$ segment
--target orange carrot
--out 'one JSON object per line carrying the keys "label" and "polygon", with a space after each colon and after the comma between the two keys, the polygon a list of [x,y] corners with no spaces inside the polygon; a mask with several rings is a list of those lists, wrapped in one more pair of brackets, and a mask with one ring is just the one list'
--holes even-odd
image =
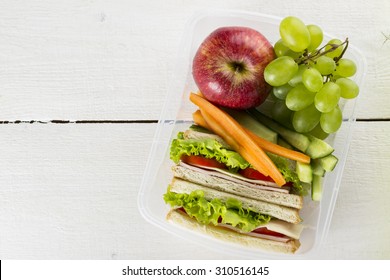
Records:
{"label": "orange carrot", "polygon": [[304,163],[310,163],[310,157],[302,153],[292,150],[286,148],[269,141],[263,138],[262,138],[251,131],[245,128],[244,127],[245,130],[252,139],[262,148],[267,151],[272,153],[286,158]]}
{"label": "orange carrot", "polygon": [[[200,110],[198,110],[194,113],[193,114],[193,118],[194,122],[213,132],[218,135],[224,135],[225,138],[229,138],[229,144],[234,150],[239,149],[239,144],[224,131],[222,127],[221,128],[218,124],[214,124],[217,122],[211,116],[204,112],[203,111],[203,115]],[[206,115],[206,117],[203,116]]]}
{"label": "orange carrot", "polygon": [[204,119],[200,111],[201,110],[198,110],[194,112],[192,116],[193,116],[193,121],[197,124],[209,130],[211,130],[211,128],[209,127],[207,123]]}
{"label": "orange carrot", "polygon": [[[280,187],[286,183],[284,178],[273,162],[236,121],[229,115],[205,99],[198,95],[191,93],[190,98],[191,101],[200,108],[202,114],[208,124],[215,133],[215,130],[225,133],[223,135],[219,135],[230,145],[235,148],[239,149],[239,153],[260,172],[267,176],[270,176]],[[232,139],[235,139],[231,145]]]}
{"label": "orange carrot", "polygon": [[[211,129],[213,132],[220,136],[224,139],[226,143],[228,143],[231,148],[236,151],[244,157],[248,162],[255,161],[257,160],[250,154],[228,133],[224,130],[212,116],[205,112],[201,111],[201,113],[207,124]],[[268,169],[264,166],[258,165],[256,168],[257,170],[266,176],[270,175],[269,174]]]}
{"label": "orange carrot", "polygon": [[[286,148],[281,146],[262,138],[254,133],[250,130],[243,127],[243,128],[248,135],[263,149],[274,154],[293,160],[298,161],[304,163],[310,163],[310,157],[302,153],[292,150]],[[198,110],[193,113],[193,118],[194,122],[210,130],[200,111]]]}

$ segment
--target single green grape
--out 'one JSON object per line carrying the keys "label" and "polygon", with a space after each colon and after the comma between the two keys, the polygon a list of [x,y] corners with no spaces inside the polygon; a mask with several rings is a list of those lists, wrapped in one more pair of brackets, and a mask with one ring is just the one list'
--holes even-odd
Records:
{"label": "single green grape", "polygon": [[340,87],[341,93],[341,97],[345,98],[346,99],[352,99],[356,97],[359,93],[359,88],[357,84],[352,80],[348,78],[340,78],[336,80],[336,84]]}
{"label": "single green grape", "polygon": [[307,107],[314,102],[315,93],[311,92],[308,90],[306,88],[303,84],[300,84],[290,90],[287,95],[285,101],[288,108],[293,111],[298,111],[303,109]]}
{"label": "single green grape", "polygon": [[324,76],[328,75],[334,72],[336,68],[336,64],[334,60],[332,58],[325,56],[321,56],[317,58],[314,64],[314,68],[315,68]]}
{"label": "single green grape", "polygon": [[324,132],[322,128],[321,127],[320,123],[318,123],[314,129],[309,132],[309,134],[313,136],[322,140],[326,139],[329,135],[329,133]]}
{"label": "single green grape", "polygon": [[275,87],[273,87],[272,91],[274,96],[279,99],[284,100],[285,100],[288,93],[292,88],[293,87],[288,84],[286,84],[281,86]]}
{"label": "single green grape", "polygon": [[295,74],[298,70],[298,64],[294,60],[294,59],[288,56],[284,56],[277,58],[269,63],[266,67],[264,71],[264,77],[267,83],[273,86],[280,86],[286,84]]}
{"label": "single green grape", "polygon": [[284,100],[279,100],[274,103],[272,108],[271,113],[272,118],[278,122],[279,123],[287,127],[290,127],[291,125],[291,120],[292,114],[293,112],[289,109],[288,108],[285,103]]}
{"label": "single green grape", "polygon": [[285,56],[290,49],[284,44],[282,39],[279,39],[274,45],[274,51],[277,57]]}
{"label": "single green grape", "polygon": [[[330,51],[331,52],[324,54],[327,56],[331,58],[335,58],[340,56],[343,50],[343,46],[340,46],[335,49],[336,50]],[[326,48],[325,46],[325,51],[327,51],[331,49],[333,47],[330,45],[338,45],[342,44],[342,41],[338,39],[331,39],[327,44]]]}
{"label": "single green grape", "polygon": [[285,45],[292,50],[296,52],[301,52],[309,46],[310,42],[310,34],[308,29],[302,21],[296,17],[292,16],[288,16],[281,21],[279,28],[280,35]]}
{"label": "single green grape", "polygon": [[302,64],[298,66],[298,70],[295,74],[290,80],[288,83],[290,86],[294,87],[298,85],[298,84],[302,82],[302,77],[303,73],[307,68],[308,67]]}
{"label": "single green grape", "polygon": [[301,53],[303,52],[295,52],[290,49],[284,44],[282,39],[280,39],[275,43],[274,47],[274,51],[277,57],[286,56],[293,57],[291,58],[296,59],[303,54]]}
{"label": "single green grape", "polygon": [[319,122],[321,116],[321,112],[318,111],[314,105],[315,104],[312,104],[306,108],[299,111],[293,113],[292,123],[294,128],[297,132],[304,133],[308,132],[314,129]]}
{"label": "single green grape", "polygon": [[335,74],[340,76],[343,77],[349,77],[353,76],[356,72],[357,68],[355,63],[352,60],[344,58],[341,58],[337,63]]}
{"label": "single green grape", "polygon": [[338,105],[334,109],[329,112],[325,113],[322,113],[320,119],[320,124],[323,131],[330,134],[336,132],[340,127],[342,123],[342,112]]}
{"label": "single green grape", "polygon": [[322,88],[323,84],[323,78],[321,74],[317,69],[313,68],[308,68],[307,70],[306,68],[302,75],[302,82],[307,89],[312,92],[317,92]]}
{"label": "single green grape", "polygon": [[307,25],[308,31],[309,31],[311,40],[309,46],[307,47],[309,51],[312,51],[318,48],[322,42],[323,40],[323,32],[321,28],[319,26],[311,24],[312,25]]}
{"label": "single green grape", "polygon": [[324,113],[332,111],[337,105],[341,95],[341,90],[339,86],[335,83],[333,82],[328,82],[323,85],[323,86],[319,92],[315,94],[314,102],[315,106],[320,112]]}

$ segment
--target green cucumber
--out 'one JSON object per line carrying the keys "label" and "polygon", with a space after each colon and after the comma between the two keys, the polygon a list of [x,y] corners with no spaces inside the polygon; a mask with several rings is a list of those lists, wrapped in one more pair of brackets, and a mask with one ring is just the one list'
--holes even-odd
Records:
{"label": "green cucumber", "polygon": [[194,124],[193,124],[188,128],[191,130],[203,133],[213,134],[214,133],[201,126]]}
{"label": "green cucumber", "polygon": [[318,175],[313,175],[313,180],[311,186],[311,196],[313,201],[320,201],[322,196],[322,183],[323,177],[322,177]]}
{"label": "green cucumber", "polygon": [[291,145],[282,138],[280,137],[278,137],[277,143],[278,145],[288,149],[292,150],[294,149],[292,145]]}
{"label": "green cucumber", "polygon": [[277,133],[282,137],[290,144],[297,149],[303,152],[305,152],[309,145],[310,145],[310,141],[308,137],[303,134],[288,129],[274,121],[257,110],[255,109],[249,109],[248,112],[256,119],[261,123]]}
{"label": "green cucumber", "polygon": [[298,162],[296,162],[296,172],[300,181],[303,182],[307,183],[311,183],[313,177],[311,165],[309,164]]}
{"label": "green cucumber", "polygon": [[311,166],[313,174],[316,175],[323,177],[325,174],[325,169],[321,166],[320,159],[313,159],[315,160],[311,160]]}
{"label": "green cucumber", "polygon": [[245,111],[239,111],[230,109],[226,109],[224,110],[235,119],[241,125],[250,130],[257,135],[271,142],[276,143],[278,138],[278,134],[261,123],[260,123]]}
{"label": "green cucumber", "polygon": [[334,148],[324,141],[313,136],[309,136],[310,140],[310,143],[305,153],[313,159],[321,158],[330,155],[334,150]]}
{"label": "green cucumber", "polygon": [[338,158],[332,154],[331,154],[327,156],[319,159],[320,164],[323,169],[328,172],[333,171],[338,162]]}

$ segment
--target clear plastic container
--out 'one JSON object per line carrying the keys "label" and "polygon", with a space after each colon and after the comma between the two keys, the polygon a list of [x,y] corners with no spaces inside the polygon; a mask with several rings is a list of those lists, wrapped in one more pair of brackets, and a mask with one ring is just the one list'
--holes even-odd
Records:
{"label": "clear plastic container", "polygon": [[[192,122],[192,114],[196,108],[189,100],[189,93],[198,91],[191,72],[193,57],[202,41],[213,31],[219,27],[226,26],[245,26],[253,28],[259,31],[273,44],[278,40],[279,36],[278,28],[281,18],[262,14],[234,11],[212,11],[200,13],[194,16],[187,26],[178,55],[177,62],[169,88],[169,92],[159,121],[141,186],[138,199],[138,204],[140,212],[147,221],[171,233],[211,249],[225,252],[239,258],[284,258],[306,258],[315,257],[327,235],[339,189],[350,143],[351,127],[355,120],[355,110],[357,98],[342,104],[344,120],[341,129],[328,140],[335,149],[335,155],[339,158],[339,162],[335,170],[326,174],[323,184],[323,193],[321,202],[313,202],[310,197],[305,197],[304,206],[300,213],[305,227],[300,239],[301,247],[294,255],[288,255],[272,253],[224,242],[186,229],[167,222],[166,215],[170,207],[164,203],[163,196],[172,178],[171,167],[173,163],[169,158],[169,146],[172,139],[176,137],[177,132],[185,130]],[[365,59],[353,45],[349,44],[345,57],[351,58],[356,62],[358,70],[353,79],[361,86],[366,68]],[[335,37],[325,34],[324,42]]]}

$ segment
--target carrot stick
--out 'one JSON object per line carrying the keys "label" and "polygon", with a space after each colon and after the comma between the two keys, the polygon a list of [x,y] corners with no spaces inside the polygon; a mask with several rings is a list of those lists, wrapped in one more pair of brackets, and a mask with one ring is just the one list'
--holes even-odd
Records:
{"label": "carrot stick", "polygon": [[244,129],[253,140],[262,148],[267,151],[272,153],[286,158],[304,163],[310,163],[310,157],[302,153],[292,150],[286,148],[271,142],[267,140],[262,138],[251,131],[245,128]]}
{"label": "carrot stick", "polygon": [[201,110],[198,110],[194,112],[192,116],[193,116],[193,121],[197,124],[211,131],[211,129],[208,125],[206,121],[204,119],[200,111]]}
{"label": "carrot stick", "polygon": [[[201,113],[207,124],[211,129],[214,133],[221,136],[229,145],[232,149],[236,151],[249,162],[257,160],[253,157],[253,156],[246,151],[240,144],[236,142],[236,140],[225,131],[212,116],[205,112],[201,111]],[[265,166],[258,165],[256,168],[257,170],[266,176],[270,174]]]}
{"label": "carrot stick", "polygon": [[[197,110],[197,111],[193,113],[193,118],[194,122],[213,132],[218,135],[223,135],[227,138],[230,138],[229,141],[231,148],[235,150],[239,148],[239,144],[224,131],[222,127],[221,128],[218,124],[214,124],[216,123],[215,119],[211,118],[213,117],[204,113],[202,114],[200,110]],[[206,117],[202,116],[206,114]],[[211,125],[212,126],[214,127],[212,129]],[[206,120],[207,117],[207,122]]]}
{"label": "carrot stick", "polygon": [[239,144],[234,136],[223,127],[220,123],[216,121],[214,117],[202,110],[201,111],[202,115],[205,119],[208,124],[212,129],[215,133],[222,137],[233,149],[239,153],[260,172],[266,176],[270,176],[269,168],[263,160],[262,156],[263,151],[256,145],[250,148],[249,150],[242,145],[242,143]]}
{"label": "carrot stick", "polygon": [[[269,175],[279,186],[285,185],[285,179],[272,161],[258,145],[253,140],[237,122],[229,115],[205,99],[198,95],[191,93],[190,96],[190,100],[201,109],[202,114],[208,124],[213,130],[216,129],[225,133],[224,135],[220,135],[230,146],[231,139],[235,140],[232,146],[233,150],[239,142],[239,147],[242,156],[260,172],[267,176]],[[208,122],[209,118],[212,124]]]}
{"label": "carrot stick", "polygon": [[205,112],[202,112],[201,110],[201,114],[205,120],[207,124],[211,129],[212,131],[218,135],[224,135],[223,139],[235,150],[239,150],[240,148],[240,144],[228,133],[226,131],[223,127],[221,127],[213,117]]}
{"label": "carrot stick", "polygon": [[[247,128],[243,127],[245,131],[260,147],[266,151],[286,158],[304,163],[310,163],[310,157],[302,153],[292,150],[286,148],[269,141],[257,135]],[[212,130],[208,126],[201,113],[198,109],[197,111],[193,113],[193,118],[194,122],[207,129]]]}

